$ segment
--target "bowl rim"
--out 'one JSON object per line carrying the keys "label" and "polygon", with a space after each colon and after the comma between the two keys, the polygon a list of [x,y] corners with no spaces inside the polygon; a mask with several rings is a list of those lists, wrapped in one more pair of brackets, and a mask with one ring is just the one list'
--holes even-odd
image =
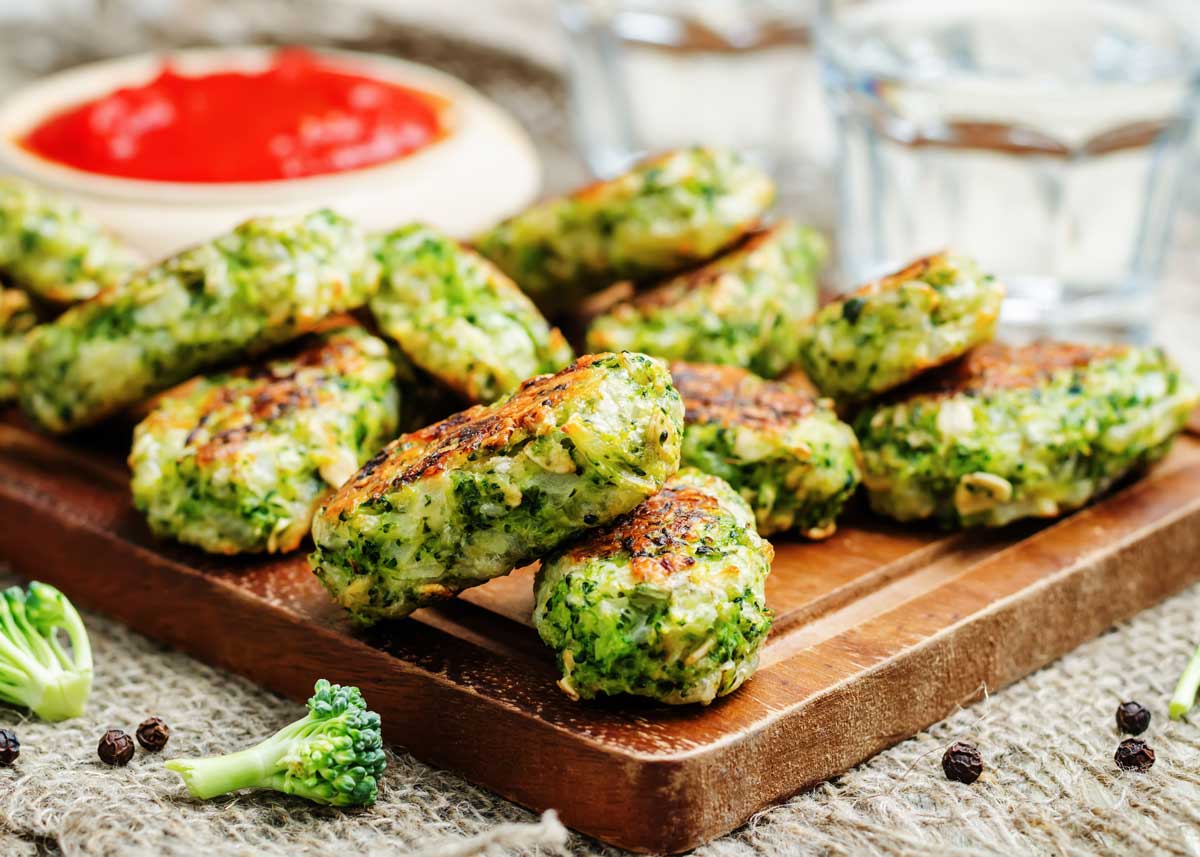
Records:
{"label": "bowl rim", "polygon": [[376,53],[317,47],[297,46],[353,71],[416,89],[442,99],[441,116],[445,132],[422,148],[399,158],[354,170],[294,178],[248,182],[200,183],[132,179],[88,172],[37,155],[17,143],[18,137],[52,114],[121,87],[149,82],[168,61],[181,73],[198,75],[219,70],[262,70],[284,46],[250,45],[246,46],[193,48],[150,52],[89,63],[60,71],[33,81],[0,100],[0,169],[81,195],[136,201],[223,205],[267,199],[284,201],[339,191],[347,192],[402,180],[405,174],[426,170],[454,153],[455,143],[477,122],[483,110],[503,117],[515,127],[516,123],[476,90],[455,77],[424,65]]}

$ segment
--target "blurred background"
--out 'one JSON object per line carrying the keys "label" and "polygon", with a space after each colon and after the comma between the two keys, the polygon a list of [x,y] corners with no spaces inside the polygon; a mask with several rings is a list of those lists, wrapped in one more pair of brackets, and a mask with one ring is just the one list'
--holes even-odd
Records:
{"label": "blurred background", "polygon": [[432,65],[468,81],[513,114],[530,131],[545,169],[544,193],[562,192],[594,175],[611,175],[644,153],[695,142],[733,145],[761,161],[780,182],[783,209],[827,232],[836,247],[828,288],[842,290],[947,244],[977,256],[1011,286],[1005,322],[1011,336],[1055,335],[1164,341],[1200,375],[1200,200],[1200,138],[1194,118],[1200,101],[1200,0],[574,0],[30,0],[0,0],[0,94],[45,73],[96,59],[165,48],[217,44],[309,44],[374,51]]}

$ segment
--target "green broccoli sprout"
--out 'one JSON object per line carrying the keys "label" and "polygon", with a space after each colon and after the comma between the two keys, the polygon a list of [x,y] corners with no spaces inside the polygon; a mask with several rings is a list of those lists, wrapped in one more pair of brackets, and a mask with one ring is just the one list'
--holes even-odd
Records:
{"label": "green broccoli sprout", "polygon": [[1200,688],[1200,646],[1192,656],[1179,680],[1169,704],[1169,717],[1173,720],[1182,719],[1192,708],[1195,703],[1197,693]]}
{"label": "green broccoli sprout", "polygon": [[172,759],[165,766],[181,775],[191,795],[205,800],[241,789],[268,789],[298,796],[318,803],[336,806],[372,805],[377,798],[377,780],[386,766],[378,714],[368,710],[359,688],[334,685],[323,679],[317,681],[308,704],[308,714],[254,747],[226,755],[199,759]]}
{"label": "green broccoli sprout", "polygon": [[[92,653],[87,633],[80,616],[66,596],[52,586],[34,581],[25,592],[18,586],[7,588],[0,599],[0,700],[30,709],[36,715],[46,721],[59,721],[81,716],[92,687],[93,673]],[[69,652],[62,642],[61,630],[70,644]]]}

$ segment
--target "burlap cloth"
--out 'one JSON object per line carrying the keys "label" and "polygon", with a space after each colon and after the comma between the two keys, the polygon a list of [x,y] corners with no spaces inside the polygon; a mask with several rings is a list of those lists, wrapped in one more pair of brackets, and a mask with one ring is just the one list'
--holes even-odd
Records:
{"label": "burlap cloth", "polygon": [[[1193,588],[1099,638],[1056,663],[834,780],[758,816],[745,827],[698,850],[703,855],[781,854],[1200,854],[1200,729],[1164,717],[1171,686],[1200,635],[1200,588]],[[96,742],[107,727],[131,730],[149,713],[163,717],[173,729],[168,755],[224,752],[259,739],[302,713],[302,708],[96,616],[87,616],[97,662],[96,685],[86,717],[51,726],[0,707],[0,726],[17,729],[24,747],[17,766],[0,770],[0,853],[7,855],[76,854],[191,855],[414,854],[443,856],[485,853],[616,853],[564,829],[552,813],[538,817],[454,776],[419,763],[401,751],[391,754],[379,802],[368,811],[338,813],[281,796],[250,795],[202,803],[189,799],[177,776],[162,769],[160,757],[140,751],[128,768],[110,769],[96,759]],[[142,49],[149,44],[225,41],[313,39],[312,22],[323,21],[322,42],[368,45],[435,64],[476,83],[536,131],[552,186],[565,187],[583,174],[570,153],[561,82],[530,62],[357,14],[319,15],[295,3],[163,0],[145,5],[159,16],[133,24],[123,2],[108,1],[85,24],[57,18],[54,24],[0,23],[0,83],[97,55]],[[1112,759],[1117,743],[1114,709],[1125,698],[1138,698],[1155,712],[1148,736],[1159,757],[1147,775],[1119,773]],[[1175,288],[1167,335],[1196,372],[1197,288]],[[985,756],[987,771],[973,788],[947,782],[939,769],[942,749],[959,739],[975,741]],[[1175,262],[1196,273],[1195,245]],[[163,604],[163,610],[187,610],[187,605]]]}

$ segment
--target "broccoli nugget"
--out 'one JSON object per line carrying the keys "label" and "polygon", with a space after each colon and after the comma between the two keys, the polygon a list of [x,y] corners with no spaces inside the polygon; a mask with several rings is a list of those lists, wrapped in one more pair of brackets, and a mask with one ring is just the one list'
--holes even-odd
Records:
{"label": "broccoli nugget", "polygon": [[863,453],[864,481],[872,508],[900,521],[933,518],[944,526],[996,526],[1027,517],[1050,518],[1082,506],[1124,476],[1164,456],[1197,404],[1197,393],[1159,349],[1116,346],[1096,347],[1049,342],[1017,347],[999,344],[984,346],[859,415],[855,423]]}
{"label": "broccoli nugget", "polygon": [[393,366],[385,343],[355,326],[341,326],[305,339],[261,365],[210,377],[198,377],[162,395],[150,415],[136,427],[129,461],[134,505],[145,515],[152,530],[215,553],[283,552],[295,549],[309,531],[315,508],[395,434],[398,408]]}
{"label": "broccoli nugget", "polygon": [[26,372],[21,382],[21,404],[30,417],[49,431],[63,432],[93,423],[210,367],[261,351],[312,330],[323,317],[364,304],[378,286],[378,269],[362,232],[352,223],[325,209],[302,217],[263,218],[247,221],[230,233],[186,251],[132,277],[121,289],[106,291],[89,302],[71,308],[52,323],[37,327],[29,337]]}
{"label": "broccoli nugget", "polygon": [[989,276],[981,274],[971,260],[940,253],[917,261],[903,270],[866,285],[852,295],[824,306],[803,330],[799,345],[800,365],[819,389],[840,404],[855,403],[898,386],[924,371],[950,361],[994,337],[1005,288]]}
{"label": "broccoli nugget", "polygon": [[754,228],[774,199],[774,186],[765,173],[731,151],[703,148],[676,150],[643,162],[621,176],[586,187],[570,195],[540,203],[476,238],[475,246],[517,282],[546,313],[557,313],[574,307],[582,298],[619,280],[647,280],[669,275],[708,260]]}
{"label": "broccoli nugget", "polygon": [[333,496],[313,521],[316,549],[309,561],[334,597],[362,622],[407,615],[415,609],[507,573],[593,527],[603,525],[655,493],[678,467],[684,408],[664,366],[643,354],[587,355],[559,373],[530,379],[511,397],[493,406],[477,406],[391,443]]}
{"label": "broccoli nugget", "polygon": [[807,538],[820,539],[834,534],[838,515],[859,484],[858,444],[850,427],[839,420],[829,400],[815,398],[787,383],[766,381],[741,369],[675,362],[671,366],[672,377],[686,407],[685,426],[681,462],[722,478],[742,495],[756,515],[758,531],[763,536],[795,528]]}
{"label": "broccoli nugget", "polygon": [[635,350],[672,360],[684,360],[742,367],[767,377],[777,377],[796,362],[800,327],[817,308],[817,275],[827,252],[824,240],[813,230],[785,221],[755,233],[715,261],[643,293],[593,322],[588,333],[588,348],[593,351]]}
{"label": "broccoli nugget", "polygon": [[560,370],[575,358],[571,348],[558,329],[550,326],[529,298],[510,279],[481,256],[427,227],[415,223],[378,238],[375,251],[384,271],[379,291],[368,304],[382,331],[391,337],[414,363],[471,402],[488,404],[514,391],[527,378]]}
{"label": "broccoli nugget", "polygon": [[562,676],[558,686],[572,699],[589,699],[601,694],[635,694],[671,704],[707,703],[738,688],[756,670],[759,651],[772,623],[763,592],[773,556],[772,547],[755,532],[752,512],[742,498],[723,480],[688,467],[669,480],[663,490],[617,521],[546,558],[536,578],[534,622],[544,642],[556,651]]}
{"label": "broccoli nugget", "polygon": [[137,270],[142,262],[138,254],[109,234],[75,205],[18,180],[0,179],[0,275],[38,300],[54,305],[63,306],[90,299],[102,291],[120,284]]}
{"label": "broccoli nugget", "polygon": [[25,369],[26,340],[28,333],[37,323],[38,319],[27,295],[23,291],[0,287],[0,404],[17,397],[20,377]]}

